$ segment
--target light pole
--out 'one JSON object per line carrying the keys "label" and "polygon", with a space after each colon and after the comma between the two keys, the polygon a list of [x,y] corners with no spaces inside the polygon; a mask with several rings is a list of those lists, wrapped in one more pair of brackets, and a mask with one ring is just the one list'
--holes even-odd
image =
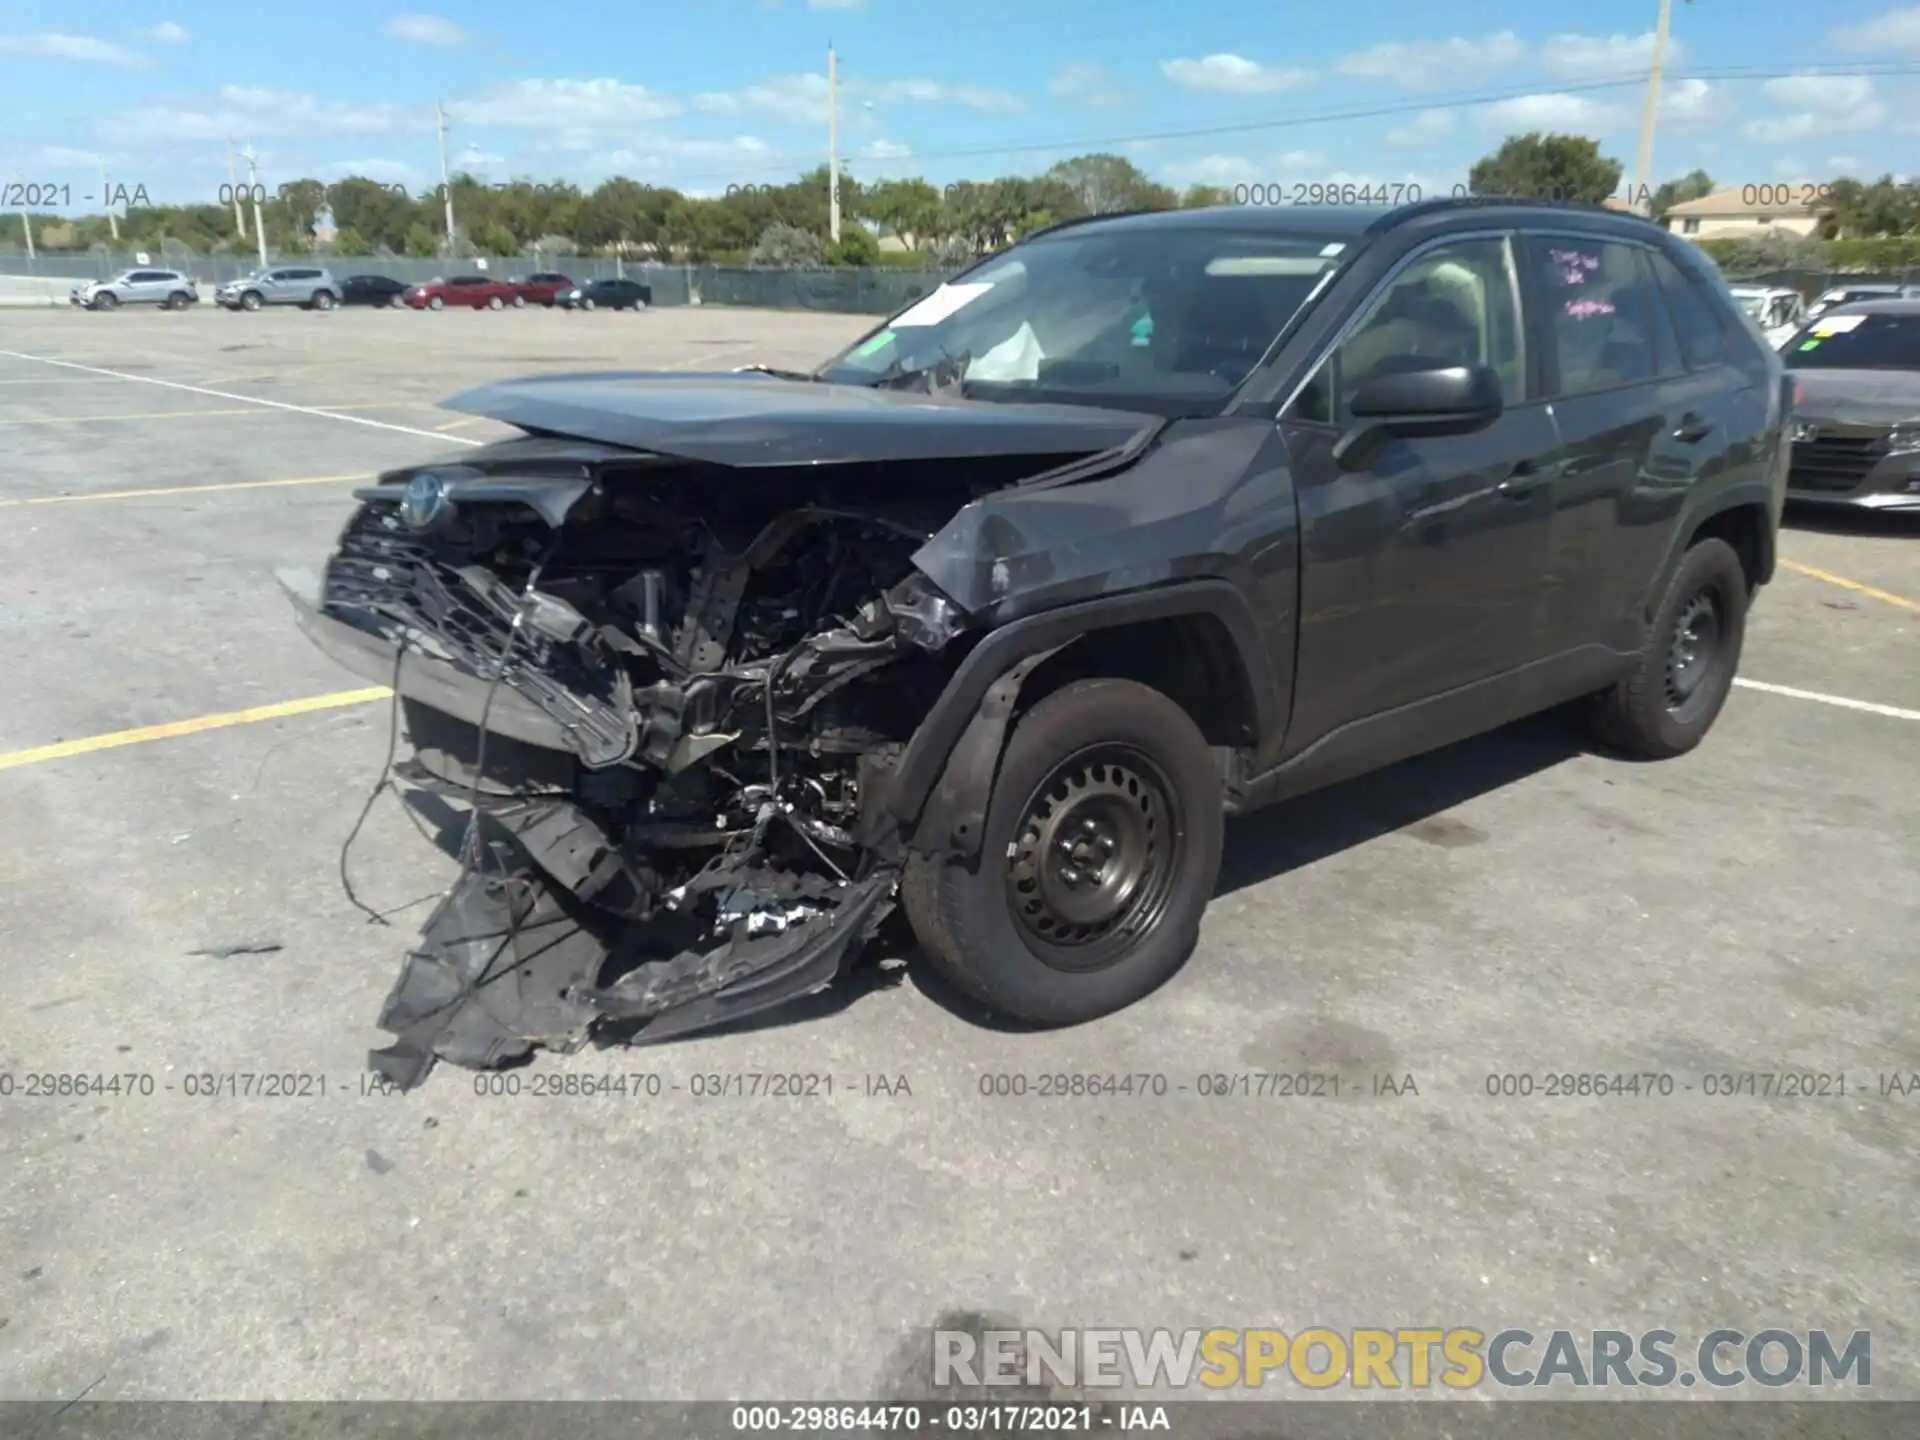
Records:
{"label": "light pole", "polygon": [[828,57],[829,162],[829,238],[836,243],[841,239],[841,218],[839,180],[839,163],[837,133],[837,58],[833,47],[829,44]]}
{"label": "light pole", "polygon": [[1635,192],[1632,208],[1643,213],[1651,213],[1651,177],[1654,140],[1657,119],[1660,87],[1669,36],[1672,0],[1660,0],[1643,114],[1636,167]]}

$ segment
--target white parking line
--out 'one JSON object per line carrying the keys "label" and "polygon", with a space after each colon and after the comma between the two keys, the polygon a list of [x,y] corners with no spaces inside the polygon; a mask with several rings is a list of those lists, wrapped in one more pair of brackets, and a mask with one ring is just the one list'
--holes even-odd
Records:
{"label": "white parking line", "polygon": [[219,390],[18,352],[0,350],[0,356],[39,363],[125,381],[148,384],[190,393],[343,422],[383,430],[476,447],[488,443],[483,440],[390,423],[338,412]]}
{"label": "white parking line", "polygon": [[1899,719],[1920,721],[1920,712],[1882,704],[1736,677],[1733,682],[1736,686],[1776,695],[1824,704]]}

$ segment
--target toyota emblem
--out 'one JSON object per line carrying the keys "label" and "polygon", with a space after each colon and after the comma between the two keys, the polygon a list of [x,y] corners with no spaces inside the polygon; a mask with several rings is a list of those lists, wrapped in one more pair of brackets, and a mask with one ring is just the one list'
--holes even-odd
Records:
{"label": "toyota emblem", "polygon": [[445,477],[432,471],[424,471],[412,477],[406,486],[401,503],[402,519],[414,530],[426,530],[439,518],[445,507],[450,484]]}

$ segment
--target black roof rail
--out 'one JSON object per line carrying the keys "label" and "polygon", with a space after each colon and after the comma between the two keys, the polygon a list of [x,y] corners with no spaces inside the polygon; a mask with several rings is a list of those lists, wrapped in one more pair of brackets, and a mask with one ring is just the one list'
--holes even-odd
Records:
{"label": "black roof rail", "polygon": [[1537,197],[1494,195],[1471,195],[1459,197],[1438,197],[1412,202],[1389,211],[1370,224],[1366,233],[1374,234],[1421,216],[1457,210],[1515,207],[1603,214],[1658,225],[1652,218],[1630,211],[1611,210],[1598,203]]}

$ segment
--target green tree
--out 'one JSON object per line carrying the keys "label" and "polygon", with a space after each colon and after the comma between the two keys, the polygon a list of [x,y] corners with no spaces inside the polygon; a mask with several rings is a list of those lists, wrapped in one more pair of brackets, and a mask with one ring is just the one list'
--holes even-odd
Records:
{"label": "green tree", "polygon": [[1469,190],[1476,195],[1535,197],[1598,204],[1615,194],[1623,169],[1620,162],[1600,154],[1598,142],[1587,137],[1532,132],[1507,138],[1497,151],[1476,161],[1468,175]]}
{"label": "green tree", "polygon": [[423,221],[416,221],[404,235],[404,251],[409,258],[430,259],[438,255],[442,247],[442,238]]}
{"label": "green tree", "polygon": [[937,238],[941,217],[941,196],[933,185],[923,179],[882,180],[864,188],[857,214],[879,226],[882,235],[891,236],[916,247]]}
{"label": "green tree", "polygon": [[1174,208],[1178,201],[1174,192],[1148,179],[1129,159],[1111,154],[1090,154],[1061,161],[1050,168],[1042,179],[1057,182],[1071,197],[1071,209],[1057,218],[1068,218],[1073,215],[1106,214],[1133,210]]}
{"label": "green tree", "polygon": [[331,247],[334,254],[344,257],[361,257],[373,255],[373,247],[357,232],[351,229],[342,229],[337,231]]}
{"label": "green tree", "polygon": [[1683,177],[1661,183],[1652,193],[1649,210],[1652,216],[1657,219],[1665,216],[1675,205],[1706,197],[1714,191],[1714,182],[1708,173],[1701,169],[1695,169]]}
{"label": "green tree", "polygon": [[785,268],[817,268],[824,263],[823,246],[819,236],[812,231],[777,222],[768,226],[755,243],[749,256],[751,265]]}
{"label": "green tree", "polygon": [[1232,204],[1232,193],[1227,187],[1196,184],[1188,187],[1180,196],[1180,208],[1200,208]]}
{"label": "green tree", "polygon": [[843,227],[841,239],[828,244],[825,254],[826,263],[835,266],[865,267],[880,264],[881,253],[878,239],[862,225],[855,223]]}

